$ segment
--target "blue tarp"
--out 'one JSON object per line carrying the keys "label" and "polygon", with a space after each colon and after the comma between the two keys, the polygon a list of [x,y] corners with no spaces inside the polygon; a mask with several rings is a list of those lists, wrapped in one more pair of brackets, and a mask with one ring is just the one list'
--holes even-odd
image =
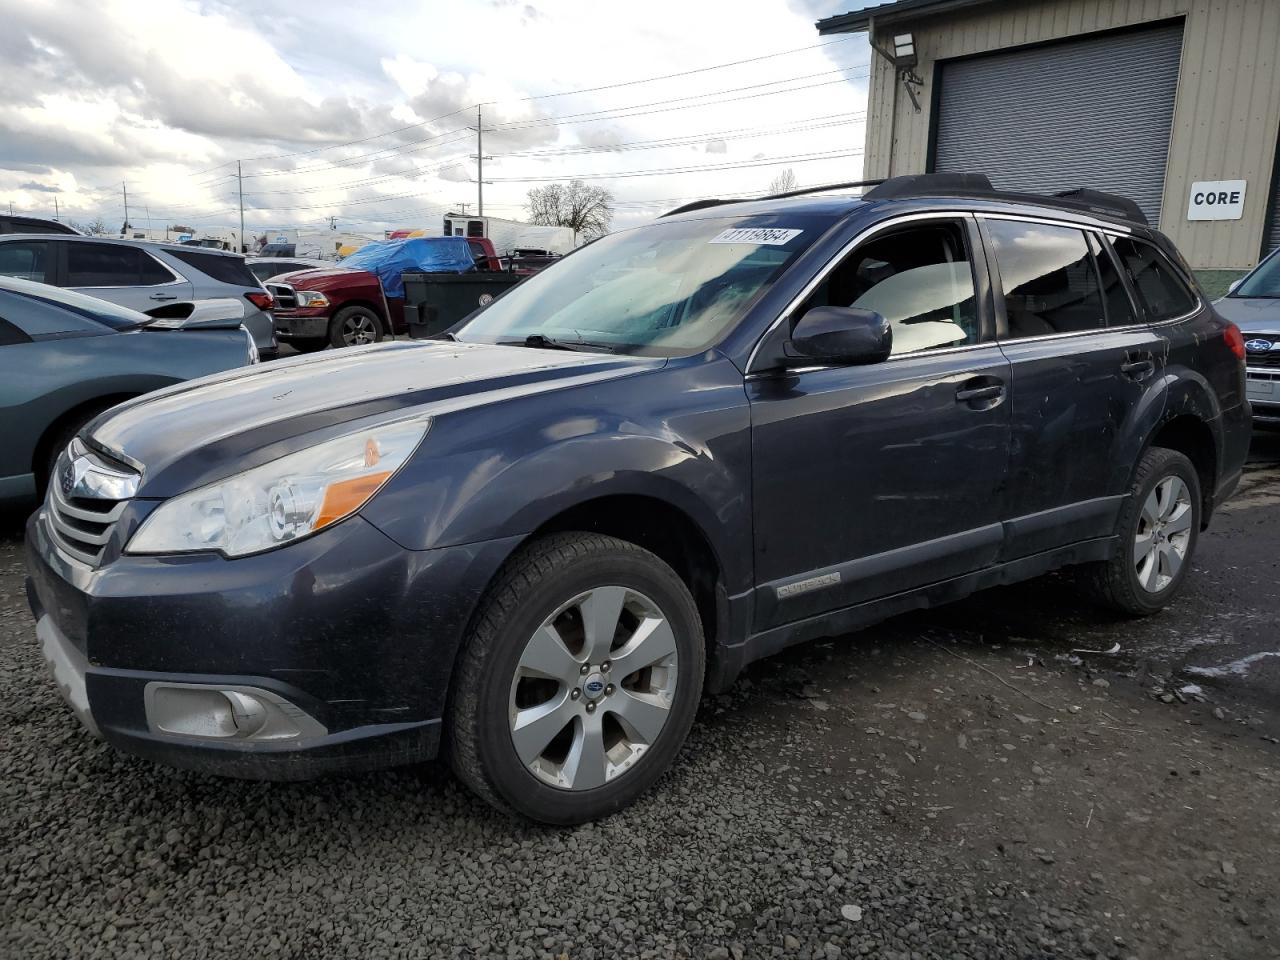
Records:
{"label": "blue tarp", "polygon": [[404,298],[404,288],[401,274],[406,271],[417,271],[435,273],[463,273],[475,270],[475,262],[467,240],[461,237],[419,237],[370,243],[340,261],[340,266],[366,270],[377,275],[387,297]]}

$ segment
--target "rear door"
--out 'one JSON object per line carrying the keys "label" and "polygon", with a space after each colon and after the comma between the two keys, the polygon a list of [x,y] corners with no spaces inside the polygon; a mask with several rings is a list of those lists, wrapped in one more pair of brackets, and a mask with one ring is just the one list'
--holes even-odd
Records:
{"label": "rear door", "polygon": [[1072,224],[990,215],[980,220],[987,241],[996,295],[997,338],[1012,367],[1012,421],[1008,485],[1003,503],[1007,534],[1002,560],[1024,557],[1067,544],[1112,535],[1124,492],[1117,479],[1126,427],[1165,367],[1166,340],[1142,322],[1105,240]]}
{"label": "rear door", "polygon": [[0,275],[45,283],[54,283],[54,262],[50,242],[45,240],[0,240]]}
{"label": "rear door", "polygon": [[63,260],[59,285],[140,311],[145,311],[168,302],[192,299],[192,285],[143,249],[130,245],[66,241],[54,241],[62,250]]}
{"label": "rear door", "polygon": [[762,344],[757,356],[772,354],[771,338],[785,333],[792,321],[815,306],[858,306],[881,313],[893,327],[893,353],[886,362],[857,366],[780,367],[749,371],[746,385],[752,413],[753,489],[756,579],[756,625],[763,629],[958,576],[993,563],[1001,545],[1000,496],[1008,461],[1009,415],[1006,386],[1009,364],[990,335],[989,290],[980,242],[972,218],[948,215],[886,225],[835,262]]}

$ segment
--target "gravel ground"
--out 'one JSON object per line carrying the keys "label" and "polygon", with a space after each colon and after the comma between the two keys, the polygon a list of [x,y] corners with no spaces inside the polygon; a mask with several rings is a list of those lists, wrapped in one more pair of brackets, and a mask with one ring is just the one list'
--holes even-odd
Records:
{"label": "gravel ground", "polygon": [[[707,699],[679,764],[637,806],[600,824],[567,830],[533,827],[494,815],[436,766],[305,784],[255,784],[177,772],[117,754],[80,730],[43,674],[22,592],[20,548],[15,535],[0,540],[0,909],[0,957],[49,957],[553,957],[826,958],[1275,957],[1280,950],[1277,788],[1280,781],[1273,712],[1206,694],[1155,700],[1150,687],[1181,689],[1144,660],[1071,655],[1071,648],[1154,643],[1143,636],[1205,634],[1214,615],[1223,556],[1237,556],[1271,502],[1257,497],[1278,475],[1256,471],[1238,509],[1203,540],[1201,569],[1185,601],[1152,622],[1117,624],[1077,609],[1063,584],[1050,581],[981,595],[948,610],[906,617],[845,640],[812,644],[755,667],[728,695]],[[1274,552],[1275,539],[1249,549]]]}

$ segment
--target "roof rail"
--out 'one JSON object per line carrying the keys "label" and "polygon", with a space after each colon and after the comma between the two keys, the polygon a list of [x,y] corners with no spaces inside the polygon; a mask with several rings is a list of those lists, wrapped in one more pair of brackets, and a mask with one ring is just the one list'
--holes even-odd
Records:
{"label": "roof rail", "polygon": [[1011,201],[1047,205],[1108,216],[1148,225],[1148,220],[1138,205],[1130,198],[1085,188],[1078,188],[1047,195],[998,190],[991,183],[988,177],[982,174],[944,174],[907,175],[891,178],[864,194],[863,199],[874,200],[905,199],[915,197],[966,197],[1002,199]]}
{"label": "roof rail", "polygon": [[940,174],[905,175],[889,178],[863,195],[864,200],[882,200],[908,198],[982,194],[992,194],[995,190],[988,177],[982,174]]}
{"label": "roof rail", "polygon": [[1086,209],[1112,216],[1119,216],[1148,226],[1148,219],[1136,202],[1129,198],[1117,195],[1085,188],[1076,188],[1071,190],[1056,192],[1052,196],[1073,206],[1078,205]]}
{"label": "roof rail", "polygon": [[687,203],[681,206],[668,211],[660,215],[659,218],[702,209],[725,204],[743,202],[739,199],[729,198],[725,199],[709,198]]}
{"label": "roof rail", "polygon": [[757,199],[767,200],[782,199],[841,189],[873,187],[886,182],[880,178],[860,181],[845,182],[816,186],[768,195]]}

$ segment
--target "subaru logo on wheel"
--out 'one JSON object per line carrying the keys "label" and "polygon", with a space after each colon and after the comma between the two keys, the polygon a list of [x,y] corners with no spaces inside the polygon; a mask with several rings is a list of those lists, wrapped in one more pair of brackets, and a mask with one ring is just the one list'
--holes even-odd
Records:
{"label": "subaru logo on wheel", "polygon": [[1273,341],[1264,339],[1252,339],[1245,342],[1246,351],[1250,352],[1257,353],[1270,351],[1273,347]]}
{"label": "subaru logo on wheel", "polygon": [[594,699],[603,693],[605,686],[604,680],[597,676],[592,676],[584,685],[584,690],[588,697]]}

